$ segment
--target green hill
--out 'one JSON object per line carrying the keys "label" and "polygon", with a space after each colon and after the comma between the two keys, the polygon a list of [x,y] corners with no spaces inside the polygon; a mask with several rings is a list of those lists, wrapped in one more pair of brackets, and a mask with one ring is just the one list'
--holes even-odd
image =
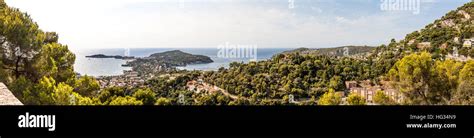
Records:
{"label": "green hill", "polygon": [[378,48],[375,54],[383,54],[384,51],[393,51],[397,54],[404,54],[412,52],[425,51],[432,53],[436,57],[443,57],[446,55],[453,53],[453,49],[458,48],[460,56],[461,55],[474,57],[474,51],[472,48],[463,46],[465,41],[474,41],[472,39],[474,36],[474,2],[470,2],[466,4],[446,14],[446,15],[423,28],[417,31],[407,34],[405,38],[397,42],[393,41],[386,47],[383,46]]}
{"label": "green hill", "polygon": [[347,54],[350,55],[364,55],[369,53],[375,49],[375,47],[367,46],[341,46],[343,47],[325,48],[317,48],[313,49],[309,48],[300,48],[288,51],[282,52],[286,54],[291,53],[298,52],[301,54],[323,55],[330,56],[344,56],[345,51],[347,50]]}

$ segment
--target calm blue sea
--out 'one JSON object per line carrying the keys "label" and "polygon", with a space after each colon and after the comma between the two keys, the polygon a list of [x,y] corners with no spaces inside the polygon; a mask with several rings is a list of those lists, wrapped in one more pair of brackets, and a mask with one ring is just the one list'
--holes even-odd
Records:
{"label": "calm blue sea", "polygon": [[[203,64],[189,65],[185,67],[179,67],[179,69],[194,70],[216,70],[221,67],[227,68],[230,63],[235,61],[238,62],[249,62],[251,59],[241,58],[220,58],[217,56],[219,49],[213,48],[189,48],[185,49],[175,48],[138,48],[134,49],[90,49],[78,50],[72,51],[76,54],[75,71],[82,75],[99,76],[104,76],[119,75],[123,73],[123,70],[129,70],[132,68],[120,66],[127,61],[115,59],[84,58],[86,57],[84,56],[96,54],[117,55],[126,55],[138,57],[146,57],[154,53],[163,52],[173,50],[180,50],[188,53],[209,56],[215,62],[207,64]],[[267,48],[263,49],[257,49],[257,60],[263,60],[270,59],[274,55],[280,53],[284,51],[291,50],[288,48]]]}

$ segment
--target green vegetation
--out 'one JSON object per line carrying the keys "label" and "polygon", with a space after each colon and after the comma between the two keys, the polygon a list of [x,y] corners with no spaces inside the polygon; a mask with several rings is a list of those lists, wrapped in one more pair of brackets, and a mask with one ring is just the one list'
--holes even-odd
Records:
{"label": "green vegetation", "polygon": [[92,77],[90,77],[86,75],[82,77],[77,80],[76,81],[74,86],[75,86],[77,92],[82,95],[87,96],[93,96],[99,91],[100,87],[100,86],[96,80]]}
{"label": "green vegetation", "polygon": [[470,105],[474,104],[474,61],[469,61],[460,72],[459,79],[458,81],[459,85],[455,91],[452,100],[451,98],[451,103],[454,104],[466,105]]}
{"label": "green vegetation", "polygon": [[[153,54],[148,58],[138,59],[130,64],[141,73],[160,71],[161,66],[164,73],[174,73],[172,77],[155,77],[145,82],[145,86],[110,87],[101,89],[97,81],[91,76],[76,77],[73,67],[75,55],[68,50],[68,46],[58,43],[59,36],[53,32],[43,32],[28,15],[8,6],[0,0],[0,78],[24,104],[33,105],[168,105],[339,105],[343,104],[356,105],[368,104],[365,98],[351,93],[343,100],[344,95],[347,94],[346,81],[358,81],[369,80],[371,84],[379,84],[382,80],[389,82],[406,97],[404,103],[397,103],[382,91],[377,91],[373,99],[375,104],[386,105],[404,104],[425,105],[438,105],[442,104],[469,105],[474,104],[474,61],[462,61],[446,58],[454,47],[460,49],[459,54],[466,56],[474,56],[473,48],[462,47],[461,42],[454,42],[455,38],[462,40],[473,37],[474,30],[471,19],[467,19],[463,13],[474,16],[474,2],[470,2],[423,29],[407,35],[404,40],[398,41],[392,39],[389,44],[376,47],[349,47],[349,56],[344,56],[341,48],[319,49],[314,50],[303,48],[278,54],[268,60],[248,63],[231,63],[228,69],[222,68],[217,71],[189,71],[171,72],[165,68],[189,64],[212,62],[211,58],[175,51]],[[188,89],[187,82],[201,80],[208,85],[222,88],[215,91]],[[419,47],[423,42],[430,42],[430,47]]]}
{"label": "green vegetation", "polygon": [[396,103],[389,97],[382,92],[384,91],[377,91],[373,99],[374,101],[374,103],[381,105],[392,105]]}
{"label": "green vegetation", "polygon": [[162,97],[162,98],[157,99],[155,105],[162,106],[171,105],[171,101],[169,99],[165,98]]}
{"label": "green vegetation", "polygon": [[0,81],[6,83],[13,92],[24,104],[41,105],[73,105],[77,104],[82,105],[95,103],[94,101],[78,94],[79,93],[89,97],[92,92],[99,90],[97,82],[89,77],[83,77],[77,80],[73,69],[73,65],[75,60],[75,55],[68,50],[68,46],[58,43],[59,36],[53,32],[43,32],[28,14],[20,12],[18,9],[9,7],[1,0],[0,3],[0,46],[1,44],[0,53]]}
{"label": "green vegetation", "polygon": [[128,96],[124,97],[118,97],[111,101],[110,104],[111,105],[143,105],[143,102],[136,99],[136,98]]}
{"label": "green vegetation", "polygon": [[358,95],[354,94],[352,94],[348,96],[347,99],[347,103],[350,105],[364,105],[366,104],[366,100],[362,97]]}
{"label": "green vegetation", "polygon": [[318,105],[338,105],[342,103],[341,96],[336,94],[331,88],[330,91],[321,96],[321,97],[318,102]]}
{"label": "green vegetation", "polygon": [[[344,56],[344,54],[351,55],[362,55],[370,53],[371,51],[375,49],[375,47],[365,46],[343,46],[345,47],[326,48],[311,49],[307,48],[300,48],[288,51],[283,52],[284,54],[291,53],[295,53],[295,52],[307,54],[317,55],[336,56]],[[346,51],[347,49],[347,53],[345,53]]]}
{"label": "green vegetation", "polygon": [[[460,94],[455,92],[464,88],[459,88],[459,82],[471,82],[472,78],[463,76],[467,76],[473,72],[461,72],[464,70],[470,70],[473,65],[470,60],[467,64],[451,60],[437,61],[432,60],[431,54],[424,52],[409,55],[397,62],[393,69],[389,73],[391,80],[395,82],[396,87],[405,94],[411,104],[448,104],[450,100],[452,100],[453,95]],[[465,101],[459,101],[462,103]],[[472,95],[473,91],[470,92]]]}
{"label": "green vegetation", "polygon": [[144,90],[140,89],[136,91],[133,95],[133,97],[134,97],[138,100],[142,101],[144,105],[154,105],[157,100],[156,98],[156,94],[154,93],[149,89]]}
{"label": "green vegetation", "polygon": [[201,55],[195,55],[183,52],[179,50],[172,50],[174,51],[169,51],[160,53],[156,53],[151,55],[150,58],[154,58],[158,60],[162,60],[168,62],[172,64],[178,65],[195,64],[206,63],[210,63],[214,61],[209,57]]}

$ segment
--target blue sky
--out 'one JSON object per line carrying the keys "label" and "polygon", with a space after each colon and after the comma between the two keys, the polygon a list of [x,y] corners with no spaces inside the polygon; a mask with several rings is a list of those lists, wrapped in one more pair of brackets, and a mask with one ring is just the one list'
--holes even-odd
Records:
{"label": "blue sky", "polygon": [[161,48],[167,47],[192,48],[215,48],[219,45],[226,43],[244,45],[256,45],[263,48],[331,47],[349,45],[378,45],[386,43],[392,38],[400,39],[410,32],[421,29],[426,25],[441,17],[446,13],[470,1],[471,0],[421,0],[420,13],[415,15],[412,11],[381,11],[382,0],[40,0],[6,0],[7,4],[29,13],[42,29],[60,33],[60,43],[67,44],[72,49],[111,48],[148,48],[152,47]]}

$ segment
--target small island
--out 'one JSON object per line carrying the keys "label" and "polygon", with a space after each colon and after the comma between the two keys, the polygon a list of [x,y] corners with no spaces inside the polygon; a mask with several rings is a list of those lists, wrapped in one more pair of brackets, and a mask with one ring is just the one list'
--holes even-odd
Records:
{"label": "small island", "polygon": [[97,54],[95,55],[86,56],[86,58],[109,58],[120,59],[124,60],[135,59],[135,57],[133,56],[128,56],[112,55]]}

